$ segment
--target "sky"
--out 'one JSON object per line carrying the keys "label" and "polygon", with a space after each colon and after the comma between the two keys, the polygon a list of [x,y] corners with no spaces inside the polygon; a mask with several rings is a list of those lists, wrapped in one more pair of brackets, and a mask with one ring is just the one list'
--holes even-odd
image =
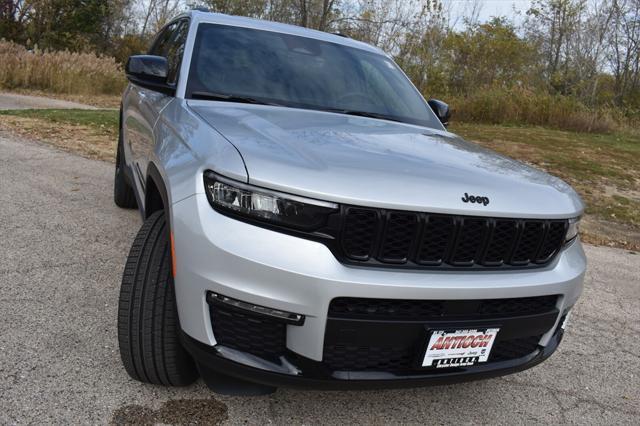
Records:
{"label": "sky", "polygon": [[[531,0],[444,0],[444,3],[450,3],[452,18],[468,15],[473,8],[473,4],[477,2],[480,6],[479,20],[482,22],[489,20],[492,16],[507,16],[515,19],[517,23],[522,17],[530,6],[532,2]],[[456,26],[460,26],[462,22],[456,22]],[[518,10],[521,14],[519,19],[517,12]],[[462,21],[462,19],[457,20]]]}

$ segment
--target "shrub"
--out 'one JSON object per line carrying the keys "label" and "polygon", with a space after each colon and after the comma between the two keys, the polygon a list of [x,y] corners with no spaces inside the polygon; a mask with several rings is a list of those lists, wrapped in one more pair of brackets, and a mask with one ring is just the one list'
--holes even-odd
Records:
{"label": "shrub", "polygon": [[521,88],[504,89],[500,88],[488,88],[463,97],[455,97],[449,100],[454,115],[452,119],[464,122],[479,122],[493,124],[524,124],[546,126],[567,130],[600,133],[607,133],[616,130],[623,124],[620,120],[624,120],[622,112],[613,108],[589,108],[574,98],[537,92]]}
{"label": "shrub", "polygon": [[114,58],[96,55],[92,53],[74,53],[67,51],[30,51],[17,44],[0,40],[0,87],[6,89],[22,88],[27,89],[35,89],[57,93],[90,95],[95,94],[120,94],[124,88],[126,83],[123,71]]}

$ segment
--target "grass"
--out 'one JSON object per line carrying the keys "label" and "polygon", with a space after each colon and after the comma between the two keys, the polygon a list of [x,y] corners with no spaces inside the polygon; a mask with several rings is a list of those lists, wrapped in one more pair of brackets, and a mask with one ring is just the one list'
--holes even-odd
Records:
{"label": "grass", "polygon": [[[570,132],[539,127],[502,126],[464,123],[454,123],[450,130],[467,139],[516,159],[524,161],[561,178],[569,183],[579,192],[587,205],[582,236],[590,242],[640,250],[640,147],[640,134],[632,132],[603,134]],[[0,125],[55,145],[63,149],[93,158],[113,161],[118,130],[118,110],[13,110],[0,112]]]}
{"label": "grass", "polygon": [[63,150],[79,154],[89,158],[107,161],[114,161],[118,134],[118,110],[48,109],[43,110],[10,110],[0,111],[0,128],[8,129],[24,137],[45,142]]}
{"label": "grass", "polygon": [[111,57],[103,56],[92,53],[78,53],[66,51],[43,51],[36,49],[31,51],[20,45],[0,39],[0,88],[7,90],[25,89],[46,91],[51,93],[85,95],[115,95],[120,94],[126,85],[126,79],[120,65]]}
{"label": "grass", "polygon": [[28,109],[26,110],[0,110],[0,115],[7,115],[45,120],[52,123],[57,123],[91,127],[97,131],[109,136],[117,135],[118,131],[118,111],[114,110],[95,110],[73,109]]}

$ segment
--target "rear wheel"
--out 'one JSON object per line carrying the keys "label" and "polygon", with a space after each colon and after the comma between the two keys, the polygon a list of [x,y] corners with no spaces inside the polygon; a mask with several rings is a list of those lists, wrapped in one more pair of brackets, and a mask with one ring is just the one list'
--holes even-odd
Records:
{"label": "rear wheel", "polygon": [[133,189],[129,183],[125,173],[125,168],[122,139],[121,135],[119,137],[116,158],[114,182],[114,201],[116,205],[122,208],[137,208],[137,203]]}
{"label": "rear wheel", "polygon": [[198,376],[193,360],[180,343],[179,338],[180,329],[171,270],[171,256],[168,225],[163,211],[157,211],[145,221],[136,237],[128,257],[123,275],[119,301],[118,324],[118,339],[122,361],[127,372],[131,377],[139,381],[163,385],[182,386],[193,383]]}

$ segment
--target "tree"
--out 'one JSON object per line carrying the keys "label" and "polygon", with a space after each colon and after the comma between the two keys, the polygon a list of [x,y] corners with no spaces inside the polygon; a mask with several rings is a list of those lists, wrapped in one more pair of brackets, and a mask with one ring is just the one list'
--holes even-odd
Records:
{"label": "tree", "polygon": [[545,76],[552,88],[561,93],[566,94],[570,92],[571,85],[569,81],[570,61],[572,54],[571,47],[572,39],[576,34],[579,28],[581,15],[585,10],[586,0],[535,0],[527,13],[528,18],[525,24],[530,41],[538,45],[545,62]]}
{"label": "tree", "polygon": [[462,32],[451,32],[444,41],[444,52],[446,64],[446,71],[449,81],[450,88],[454,93],[465,94],[491,87],[511,88],[515,85],[528,87],[536,84],[536,78],[535,51],[529,43],[519,37],[513,24],[503,18],[493,18],[489,23],[472,25]]}
{"label": "tree", "polygon": [[622,106],[630,102],[634,104],[636,108],[640,108],[640,0],[613,0],[612,5],[613,12],[612,23],[608,33],[609,48],[607,57],[614,76],[614,83],[615,101],[617,105]]}
{"label": "tree", "polygon": [[46,49],[62,50],[67,49],[77,51],[93,50],[104,51],[109,48],[111,40],[122,31],[121,21],[126,18],[123,10],[130,0],[24,0],[22,4],[23,9],[23,30],[22,39],[24,43]]}
{"label": "tree", "polygon": [[5,39],[15,41],[23,44],[26,40],[25,24],[27,20],[29,11],[31,8],[32,3],[27,0],[0,0],[0,39],[4,38]]}
{"label": "tree", "polygon": [[235,15],[248,16],[256,18],[277,21],[325,31],[330,29],[337,5],[337,0],[234,0],[205,0],[204,3],[213,11]]}
{"label": "tree", "polygon": [[148,0],[142,3],[143,21],[140,33],[141,37],[147,37],[149,33],[154,34],[168,22],[172,18],[177,15],[183,6],[181,0]]}

